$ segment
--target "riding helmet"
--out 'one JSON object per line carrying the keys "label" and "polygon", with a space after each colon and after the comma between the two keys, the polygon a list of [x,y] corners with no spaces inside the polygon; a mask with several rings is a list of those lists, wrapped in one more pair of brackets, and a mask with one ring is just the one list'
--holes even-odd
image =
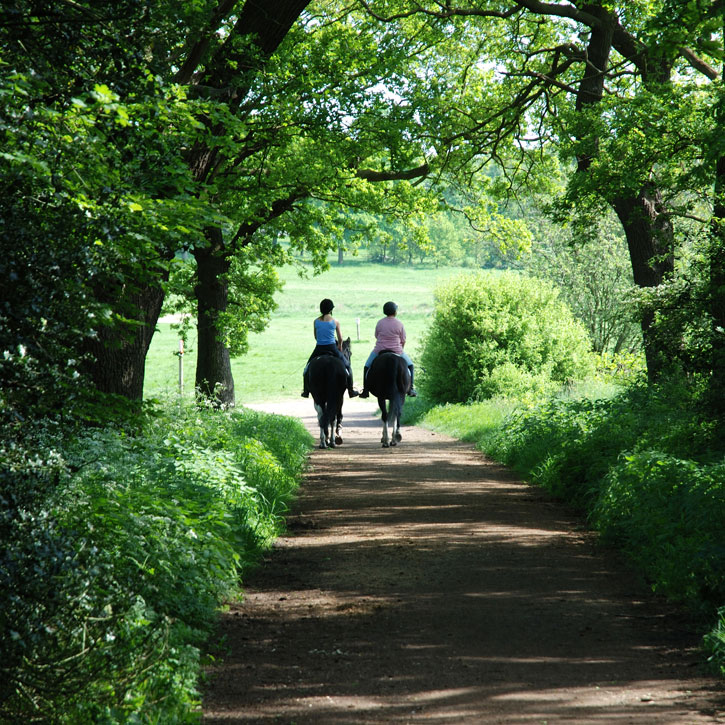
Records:
{"label": "riding helmet", "polygon": [[388,316],[396,314],[398,306],[393,301],[389,301],[384,304],[383,309],[384,315]]}
{"label": "riding helmet", "polygon": [[325,298],[320,303],[320,310],[323,315],[326,314],[331,313],[334,307],[334,305],[331,299]]}

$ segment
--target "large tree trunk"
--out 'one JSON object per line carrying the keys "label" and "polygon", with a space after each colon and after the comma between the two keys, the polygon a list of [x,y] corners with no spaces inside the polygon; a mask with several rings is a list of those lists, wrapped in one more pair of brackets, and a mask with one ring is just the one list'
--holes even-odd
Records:
{"label": "large tree trunk", "polygon": [[[242,4],[237,13],[237,21],[230,36],[206,62],[204,71],[194,80],[194,74],[202,58],[207,39],[202,38],[200,48],[194,48],[175,79],[181,83],[192,83],[226,92],[228,106],[233,112],[237,109],[251,86],[255,75],[278,47],[310,0],[279,0],[273,3],[247,1]],[[195,289],[198,307],[198,327],[196,389],[219,405],[235,405],[234,386],[229,354],[218,325],[219,314],[227,309],[228,285],[225,276],[229,269],[232,250],[224,248],[221,229],[211,228],[205,233],[210,246],[194,250],[198,280]],[[209,183],[225,160],[216,144],[198,142],[186,157],[195,180]],[[213,20],[209,32],[215,32],[214,24],[234,5],[225,1],[218,6],[218,17]],[[224,124],[217,124],[209,129],[211,136],[222,136],[227,132]],[[234,36],[246,36],[251,39],[249,43],[234,42]]]}
{"label": "large tree trunk", "polygon": [[[98,331],[98,337],[87,346],[92,359],[88,367],[88,372],[96,387],[100,392],[120,395],[132,401],[142,401],[143,395],[145,368],[145,360],[156,326],[164,298],[164,292],[160,283],[145,287],[122,298],[123,306],[132,312],[123,312],[125,316],[138,322],[140,324],[127,325],[124,330],[116,326],[101,327]],[[112,304],[115,311],[119,307],[115,299]],[[102,299],[107,296],[102,294],[98,297]]]}
{"label": "large tree trunk", "polygon": [[197,284],[195,288],[198,308],[197,323],[198,335],[197,348],[196,387],[197,391],[218,405],[231,406],[235,405],[234,382],[231,369],[230,355],[219,326],[219,315],[227,310],[228,300],[228,283],[226,278],[230,265],[229,252],[224,248],[221,228],[208,228],[207,233],[209,246],[197,249],[193,252],[197,263]]}
{"label": "large tree trunk", "polygon": [[[666,213],[659,189],[647,184],[636,196],[616,198],[609,201],[623,227],[628,245],[634,280],[637,285],[643,288],[654,287],[662,283],[673,271],[674,231]],[[614,36],[614,18],[606,7],[586,6],[587,11],[599,18],[600,23],[592,28],[587,50],[587,64],[578,88],[576,110],[583,111],[599,103],[603,93],[605,73],[607,69]],[[649,380],[656,379],[665,361],[665,354],[653,333],[654,310],[649,309],[642,314],[641,324]],[[578,155],[577,173],[586,173],[598,151],[598,138],[588,138],[588,147]],[[666,80],[667,68],[657,68],[658,80]]]}
{"label": "large tree trunk", "polygon": [[[654,187],[644,187],[636,197],[614,199],[612,205],[620,220],[624,229],[629,251],[634,281],[640,288],[649,288],[659,286],[674,271],[674,232],[669,217],[665,214],[660,192]],[[655,380],[661,371],[666,360],[667,352],[653,333],[654,311],[648,308],[642,316],[641,323],[648,376],[650,380]]]}

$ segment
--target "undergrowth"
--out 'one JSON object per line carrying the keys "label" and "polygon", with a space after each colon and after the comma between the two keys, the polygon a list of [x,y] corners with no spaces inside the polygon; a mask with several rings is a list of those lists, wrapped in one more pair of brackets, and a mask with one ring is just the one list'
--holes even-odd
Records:
{"label": "undergrowth", "polygon": [[297,420],[247,410],[217,411],[173,404],[149,410],[140,429],[91,429],[69,440],[46,426],[3,448],[0,472],[0,529],[5,547],[0,555],[0,632],[4,653],[0,665],[0,719],[8,722],[103,723],[199,721],[197,683],[200,670],[200,648],[210,633],[219,604],[237,593],[241,577],[277,535],[303,469],[312,439]]}

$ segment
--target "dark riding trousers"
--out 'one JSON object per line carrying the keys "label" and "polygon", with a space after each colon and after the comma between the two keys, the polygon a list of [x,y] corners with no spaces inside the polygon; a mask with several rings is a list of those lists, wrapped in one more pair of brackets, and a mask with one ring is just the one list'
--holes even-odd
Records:
{"label": "dark riding trousers", "polygon": [[344,363],[349,377],[352,381],[352,370],[349,360],[335,344],[321,345],[317,344],[308,360],[305,370],[311,361],[315,358],[325,354],[337,355]]}

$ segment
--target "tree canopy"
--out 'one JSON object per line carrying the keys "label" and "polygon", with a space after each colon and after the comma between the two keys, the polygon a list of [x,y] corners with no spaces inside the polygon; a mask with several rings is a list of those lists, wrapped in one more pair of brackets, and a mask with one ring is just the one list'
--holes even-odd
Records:
{"label": "tree canopy", "polygon": [[[494,201],[535,194],[549,198],[553,220],[587,231],[609,208],[622,225],[636,285],[645,290],[639,311],[650,373],[654,378],[671,357],[657,310],[666,291],[688,276],[682,264],[697,243],[708,280],[698,294],[710,359],[699,358],[703,369],[715,370],[725,322],[721,280],[722,178],[722,12],[717,2],[565,2],[469,0],[456,5],[432,0],[286,1],[267,7],[252,2],[80,3],[56,5],[16,0],[3,6],[2,154],[7,278],[17,280],[14,300],[3,300],[4,366],[8,379],[25,380],[38,359],[70,380],[86,374],[98,389],[139,400],[143,387],[143,363],[176,254],[186,250],[194,259],[193,273],[179,287],[195,306],[199,330],[198,386],[208,394],[221,389],[220,402],[234,402],[228,352],[245,349],[248,309],[270,310],[277,266],[289,258],[279,242],[310,253],[318,266],[350,237],[349,213],[385,215],[394,238],[411,251],[429,242],[427,217],[451,207],[474,228],[493,230],[508,244],[521,242],[521,227],[501,217]],[[568,178],[562,194],[555,186],[562,168]],[[60,280],[61,295],[49,292],[51,279]],[[29,401],[34,386],[20,383]],[[78,311],[68,325],[68,307]]]}

